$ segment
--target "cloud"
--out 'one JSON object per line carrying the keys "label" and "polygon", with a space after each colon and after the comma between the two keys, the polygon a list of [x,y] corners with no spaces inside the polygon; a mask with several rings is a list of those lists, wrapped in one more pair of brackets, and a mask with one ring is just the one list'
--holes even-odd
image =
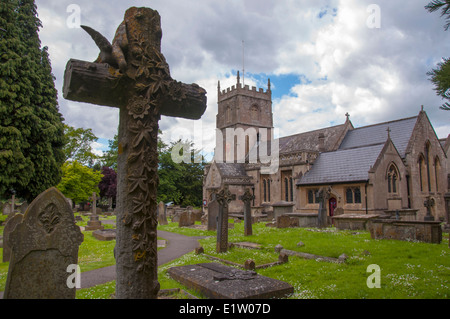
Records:
{"label": "cloud", "polygon": [[[242,41],[245,40],[245,83],[260,87],[266,84],[261,75],[274,78],[299,78],[291,83],[272,81],[274,124],[279,128],[281,136],[343,123],[348,111],[354,125],[359,126],[416,115],[423,104],[440,138],[446,137],[450,131],[450,113],[439,110],[442,101],[435,94],[426,74],[443,57],[450,55],[450,33],[443,30],[444,20],[437,14],[430,14],[423,8],[427,1],[411,0],[406,3],[383,0],[377,2],[381,12],[381,28],[369,28],[366,24],[371,12],[366,11],[372,0],[325,0],[319,1],[297,0],[240,0],[220,1],[198,0],[192,1],[156,0],[138,2],[161,13],[163,34],[162,51],[169,63],[172,77],[179,81],[198,84],[207,90],[208,107],[200,122],[164,117],[160,121],[164,141],[174,141],[181,137],[190,139],[195,135],[203,137],[197,144],[210,153],[214,147],[215,118],[217,113],[217,83],[220,79],[222,90],[236,83],[236,70],[242,69]],[[52,1],[36,0],[39,16],[44,26],[39,34],[42,44],[48,46],[59,95],[60,109],[68,125],[91,128],[99,138],[112,139],[117,132],[119,113],[117,109],[67,101],[61,94],[65,65],[70,58],[92,61],[98,56],[98,50],[90,37],[81,29],[72,29],[67,26],[69,0]],[[77,0],[81,13],[81,23],[91,26],[111,40],[127,8],[137,3],[129,0],[97,1]]]}

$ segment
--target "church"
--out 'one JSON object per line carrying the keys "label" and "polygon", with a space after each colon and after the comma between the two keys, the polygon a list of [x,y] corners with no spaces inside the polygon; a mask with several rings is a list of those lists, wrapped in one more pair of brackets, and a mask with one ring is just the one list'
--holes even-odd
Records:
{"label": "church", "polygon": [[[411,220],[440,220],[448,222],[450,195],[450,138],[439,140],[423,107],[417,116],[399,119],[362,127],[354,127],[347,113],[342,124],[275,139],[274,133],[270,79],[266,90],[241,85],[238,72],[236,85],[223,91],[218,84],[218,113],[216,117],[216,144],[214,160],[204,169],[203,194],[206,211],[213,194],[226,186],[239,198],[248,188],[254,196],[252,204],[252,214],[267,214],[273,216],[274,207],[282,207],[285,212],[301,214],[317,214],[319,207],[318,190],[327,189],[328,196],[325,204],[330,225],[334,216],[345,214],[374,214],[399,213]],[[229,204],[229,214],[243,214],[243,203],[238,199]]]}

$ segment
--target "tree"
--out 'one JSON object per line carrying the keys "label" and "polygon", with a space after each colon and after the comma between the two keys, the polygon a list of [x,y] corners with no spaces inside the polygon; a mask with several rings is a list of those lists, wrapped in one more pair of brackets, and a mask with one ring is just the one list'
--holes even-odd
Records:
{"label": "tree", "polygon": [[102,174],[101,173],[83,165],[77,161],[64,163],[62,168],[63,174],[61,181],[56,187],[67,197],[73,200],[74,203],[79,203],[88,200],[93,193],[94,192],[98,194],[100,193],[98,185],[102,178]]}
{"label": "tree", "polygon": [[[438,63],[438,67],[427,73],[431,82],[433,83],[435,87],[434,89],[437,93],[437,95],[441,97],[445,100],[450,100],[450,59],[443,58],[443,62]],[[430,12],[441,10],[441,17],[445,16],[446,22],[444,26],[445,31],[449,30],[450,26],[450,0],[434,0],[424,7]],[[450,103],[446,102],[439,108],[445,110],[450,110]]]}
{"label": "tree", "polygon": [[117,169],[118,146],[118,134],[116,134],[113,139],[108,141],[109,145],[109,150],[105,151],[103,156],[101,160],[102,160],[104,166],[114,169]]}
{"label": "tree", "polygon": [[47,48],[41,49],[38,31],[41,26],[33,0],[1,0],[0,5],[0,159],[0,196],[9,196],[11,190],[15,190],[17,195],[30,201],[46,189],[57,184],[61,177],[63,134],[62,117],[58,110],[56,93]]}
{"label": "tree", "polygon": [[111,198],[114,200],[116,198],[117,186],[117,174],[115,170],[109,167],[104,166],[101,172],[103,176],[98,186],[100,191],[100,197],[104,197]]}
{"label": "tree", "polygon": [[[194,148],[194,143],[187,141],[183,141],[179,141],[168,146],[161,141],[159,155],[159,167],[158,172],[159,178],[158,197],[158,201],[168,202],[172,201],[176,204],[187,206],[201,206],[202,202],[202,191],[203,177],[205,162],[203,156],[200,155],[200,151]],[[183,149],[189,150],[190,154],[183,154]],[[185,161],[181,161],[181,157],[184,157]]]}
{"label": "tree", "polygon": [[65,157],[65,161],[77,161],[82,164],[92,167],[94,163],[99,157],[93,153],[92,143],[97,141],[98,139],[90,128],[86,129],[82,128],[75,128],[66,124],[64,126],[65,145],[64,150]]}

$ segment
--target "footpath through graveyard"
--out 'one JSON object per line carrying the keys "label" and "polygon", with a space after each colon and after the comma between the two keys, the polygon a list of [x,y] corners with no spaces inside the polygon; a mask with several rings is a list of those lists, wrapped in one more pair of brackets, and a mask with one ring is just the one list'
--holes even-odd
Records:
{"label": "footpath through graveyard", "polygon": [[[163,265],[188,253],[195,250],[196,247],[199,247],[198,239],[206,238],[201,236],[194,237],[158,230],[157,236],[165,239],[167,243],[166,247],[158,251],[158,266]],[[113,266],[105,267],[81,273],[81,288],[87,288],[112,281],[116,279],[116,268],[114,264]],[[3,290],[0,294],[0,298],[3,298]]]}

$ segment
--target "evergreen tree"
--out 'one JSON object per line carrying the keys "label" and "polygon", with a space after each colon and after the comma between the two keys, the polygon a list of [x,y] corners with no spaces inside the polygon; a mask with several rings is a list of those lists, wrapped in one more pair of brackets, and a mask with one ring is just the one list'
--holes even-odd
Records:
{"label": "evergreen tree", "polygon": [[0,184],[0,196],[10,196],[10,190],[14,189],[17,195],[30,201],[36,197],[39,193],[59,182],[61,175],[63,136],[62,116],[58,111],[56,90],[54,86],[54,80],[48,55],[47,48],[41,49],[38,33],[41,24],[38,18],[34,0],[1,0],[0,5],[0,28],[6,31],[0,31]]}

